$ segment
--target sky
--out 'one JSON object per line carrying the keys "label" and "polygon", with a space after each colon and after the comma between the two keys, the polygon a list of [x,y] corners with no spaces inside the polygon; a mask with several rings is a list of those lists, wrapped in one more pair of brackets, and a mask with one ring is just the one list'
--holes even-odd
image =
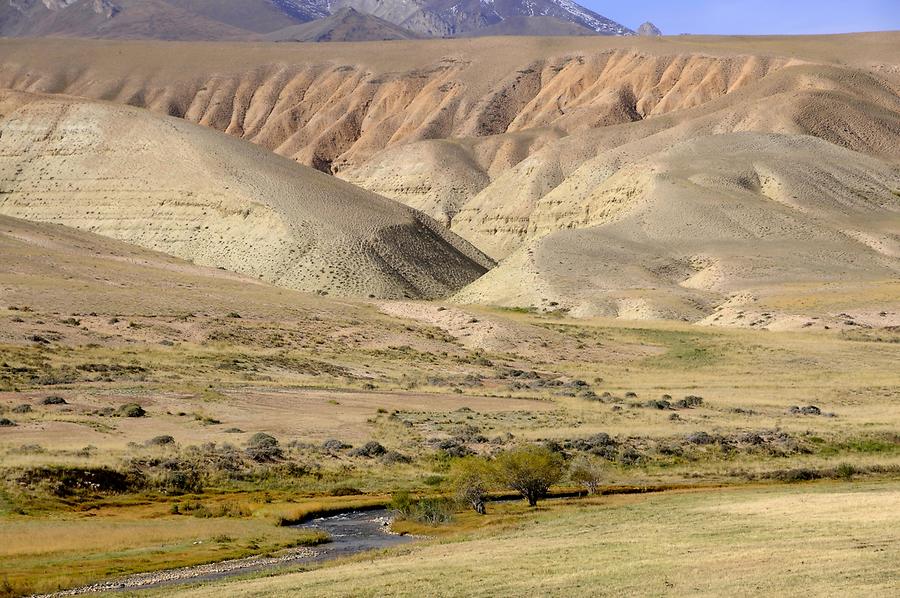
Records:
{"label": "sky", "polygon": [[649,19],[666,34],[692,33],[699,34],[744,34],[753,35],[776,34],[806,34],[893,30],[900,30],[900,0],[642,0],[636,3],[629,0],[580,0],[579,3],[606,17],[633,29]]}

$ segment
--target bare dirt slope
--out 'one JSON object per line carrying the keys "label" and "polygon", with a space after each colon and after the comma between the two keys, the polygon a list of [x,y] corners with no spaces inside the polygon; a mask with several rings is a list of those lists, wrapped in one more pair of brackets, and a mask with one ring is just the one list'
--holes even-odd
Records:
{"label": "bare dirt slope", "polygon": [[[1,40],[0,87],[44,93],[61,93],[125,103],[176,116],[239,136],[319,169],[341,171],[364,164],[376,151],[425,139],[466,138],[551,128],[566,132],[641,120],[697,105],[741,89],[772,72],[799,61],[897,70],[899,34],[873,34],[860,36],[762,39],[721,38],[651,39],[596,37],[400,41],[374,48],[367,43],[297,46],[287,47],[282,44],[186,44],[68,40]],[[520,160],[535,148],[517,148]]]}
{"label": "bare dirt slope", "polygon": [[294,289],[347,296],[434,297],[450,293],[480,276],[491,263],[478,252],[432,220],[408,208],[225,135],[172,118],[159,117],[142,110],[101,103],[8,93],[0,101],[0,213],[39,221],[54,222],[94,232],[195,261],[201,265],[221,267]]}

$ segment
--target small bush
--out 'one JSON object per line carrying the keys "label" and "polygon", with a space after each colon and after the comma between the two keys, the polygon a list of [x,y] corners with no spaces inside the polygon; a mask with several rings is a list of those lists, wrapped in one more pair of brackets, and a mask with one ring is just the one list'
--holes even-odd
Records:
{"label": "small bush", "polygon": [[840,478],[848,481],[852,479],[854,475],[861,473],[856,467],[851,464],[847,463],[842,463],[838,465],[835,471],[835,475]]}
{"label": "small bush", "polygon": [[328,439],[323,443],[322,448],[327,451],[332,453],[341,451],[347,449],[351,448],[351,445],[347,444],[340,440],[336,439]]}
{"label": "small bush", "polygon": [[0,427],[14,427],[17,425],[13,421],[7,418],[0,418]]}
{"label": "small bush", "polygon": [[167,435],[161,435],[153,438],[147,441],[146,444],[149,446],[161,446],[170,445],[175,443],[174,437]]}
{"label": "small bush", "polygon": [[380,461],[384,464],[388,465],[399,464],[407,464],[412,462],[412,459],[408,456],[401,453],[397,451],[389,451],[380,457]]}
{"label": "small bush", "polygon": [[816,406],[811,405],[802,407],[794,406],[789,409],[789,413],[797,415],[805,415],[818,416],[822,415],[821,409]]}
{"label": "small bush", "polygon": [[129,403],[121,406],[118,410],[119,415],[123,417],[134,418],[138,418],[146,416],[146,411],[139,405],[135,403]]}
{"label": "small bush", "polygon": [[27,404],[18,405],[12,409],[12,412],[16,414],[26,414],[32,412],[32,407]]}
{"label": "small bush", "polygon": [[390,505],[390,508],[402,516],[408,516],[412,511],[414,500],[408,491],[399,491],[392,494]]}
{"label": "small bush", "polygon": [[68,402],[63,398],[59,396],[51,396],[43,399],[41,402],[42,405],[64,405]]}
{"label": "small bush", "polygon": [[414,506],[411,515],[412,518],[418,522],[433,525],[450,522],[453,514],[453,503],[449,499],[441,497],[425,498],[419,500]]}
{"label": "small bush", "polygon": [[172,469],[164,469],[160,476],[155,480],[155,484],[161,493],[169,495],[177,495],[195,493],[199,493],[203,491],[203,486],[202,475],[196,468],[182,464],[174,465]]}
{"label": "small bush", "polygon": [[638,451],[632,447],[628,447],[621,451],[618,457],[619,462],[624,465],[634,465],[641,462],[643,455]]}
{"label": "small bush", "polygon": [[707,445],[715,443],[715,438],[705,432],[701,431],[699,432],[695,432],[690,434],[686,437],[686,441],[691,444],[698,445]]}
{"label": "small bush", "polygon": [[473,455],[474,451],[466,445],[464,441],[458,438],[446,438],[442,439],[430,439],[428,442],[437,449],[442,457],[449,458],[461,458]]}
{"label": "small bush", "polygon": [[363,494],[360,490],[354,487],[346,486],[340,486],[333,488],[329,491],[329,495],[335,497],[350,496],[354,496]]}
{"label": "small bush", "polygon": [[819,472],[808,468],[795,468],[795,469],[773,472],[772,477],[782,482],[793,483],[817,480],[823,476]]}
{"label": "small bush", "polygon": [[386,453],[387,449],[379,443],[375,441],[370,441],[363,446],[353,450],[350,454],[352,456],[370,458],[378,457]]}
{"label": "small bush", "polygon": [[573,482],[585,488],[589,494],[593,495],[597,493],[604,476],[604,467],[598,458],[594,457],[581,456],[575,459],[570,466],[569,472],[570,477]]}
{"label": "small bush", "polygon": [[689,395],[682,399],[676,402],[675,405],[678,408],[693,408],[698,407],[702,405],[704,401],[702,397],[697,396],[693,395]]}
{"label": "small bush", "polygon": [[279,459],[284,455],[276,438],[266,433],[258,432],[252,436],[248,442],[248,447],[246,450],[247,455],[256,462],[271,462]]}
{"label": "small bush", "polygon": [[668,410],[672,408],[672,404],[667,400],[660,399],[658,400],[651,400],[644,403],[644,406],[651,409],[664,410]]}

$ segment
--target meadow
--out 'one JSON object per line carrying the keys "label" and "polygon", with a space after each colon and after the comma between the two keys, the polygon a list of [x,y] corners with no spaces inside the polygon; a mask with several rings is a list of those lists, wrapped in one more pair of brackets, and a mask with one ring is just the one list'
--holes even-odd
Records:
{"label": "meadow", "polygon": [[[601,461],[604,489],[676,489],[679,493],[549,502],[532,512],[517,502],[491,508],[485,520],[458,507],[440,527],[400,521],[397,529],[441,539],[421,546],[422,556],[481,534],[483,545],[529,544],[529,520],[540,529],[559,524],[563,539],[591,513],[616,513],[607,523],[621,531],[638,525],[630,509],[663,509],[672,524],[696,516],[689,501],[750,501],[756,492],[803,498],[806,492],[853,507],[853,483],[892,488],[900,466],[900,413],[896,408],[900,383],[900,336],[890,329],[767,331],[700,326],[677,322],[576,319],[557,313],[418,302],[356,301],[318,298],[245,280],[86,235],[48,228],[49,241],[28,251],[10,252],[0,274],[5,295],[0,315],[0,526],[3,539],[0,581],[6,595],[51,591],[130,574],[283,550],[323,540],[283,525],[323,512],[388,503],[403,490],[415,497],[451,496],[450,471],[457,458],[473,454],[491,457],[530,443],[548,447],[568,463],[585,454]],[[562,570],[549,593],[596,582],[627,590],[624,579]],[[578,489],[565,475],[553,488],[559,493]],[[860,543],[882,533],[859,523]],[[98,267],[114,273],[117,286],[97,279]],[[356,592],[353,576],[332,592]],[[325,568],[308,579],[315,583],[337,569]],[[418,544],[404,558],[417,559]],[[709,594],[727,588],[710,584]]]}
{"label": "meadow", "polygon": [[895,595],[900,568],[900,513],[895,507],[900,497],[900,486],[895,482],[753,487],[548,502],[536,511],[517,503],[490,509],[482,528],[394,550],[389,553],[294,574],[154,593],[160,596],[361,596],[456,596],[537,595],[544,596],[599,595],[786,596]]}

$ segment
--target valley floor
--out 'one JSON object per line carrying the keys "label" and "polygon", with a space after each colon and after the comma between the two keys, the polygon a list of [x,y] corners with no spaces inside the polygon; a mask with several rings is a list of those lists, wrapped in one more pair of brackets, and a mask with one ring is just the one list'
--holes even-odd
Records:
{"label": "valley floor", "polygon": [[[263,554],[319,543],[323,538],[285,526],[315,513],[387,504],[398,490],[420,497],[449,496],[450,465],[461,454],[495,455],[529,443],[551,447],[570,460],[589,455],[603,463],[603,483],[611,488],[646,486],[691,488],[689,492],[545,502],[534,512],[518,502],[492,506],[486,519],[457,509],[451,523],[435,527],[400,522],[403,531],[440,538],[376,560],[363,559],[306,574],[228,585],[225,594],[388,595],[417,595],[426,582],[431,594],[612,593],[749,593],[829,595],[851,588],[884,595],[897,580],[896,525],[900,470],[899,333],[889,329],[770,331],[701,327],[684,323],[577,320],[559,314],[418,302],[365,302],[318,297],[265,285],[81,232],[3,218],[0,297],[0,587],[6,596],[53,591],[137,573]],[[276,442],[268,454],[253,443],[262,434]],[[779,487],[780,482],[805,480],[821,482]],[[223,593],[217,586],[190,592]],[[574,487],[564,478],[557,490]]]}
{"label": "valley floor", "polygon": [[792,596],[897,595],[900,572],[900,482],[877,483],[832,483],[797,486],[770,486],[613,497],[576,501],[550,501],[537,510],[523,515],[520,504],[498,509],[485,518],[505,519],[509,522],[454,538],[396,550],[380,558],[366,558],[302,573],[160,592],[160,596],[443,596],[557,596],[590,595]]}

